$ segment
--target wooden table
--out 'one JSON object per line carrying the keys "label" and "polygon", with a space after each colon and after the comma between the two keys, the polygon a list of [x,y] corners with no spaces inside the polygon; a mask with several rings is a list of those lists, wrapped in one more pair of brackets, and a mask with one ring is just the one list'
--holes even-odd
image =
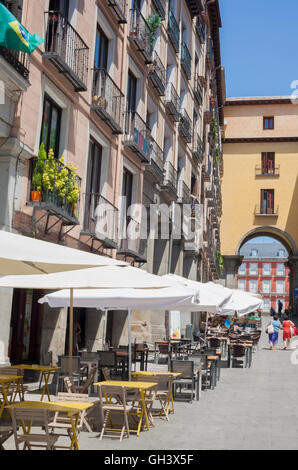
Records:
{"label": "wooden table", "polygon": [[48,399],[50,402],[50,396],[48,387],[48,383],[50,376],[51,373],[60,369],[56,366],[47,366],[31,364],[20,364],[18,365],[9,366],[12,368],[24,370],[28,370],[37,371],[41,372],[44,380],[44,385],[43,387],[40,401],[43,401],[44,395],[47,394]]}
{"label": "wooden table", "polygon": [[[93,403],[70,402],[65,402],[43,401],[45,402],[37,401],[24,401],[22,402],[14,403],[7,406],[10,411],[12,408],[25,409],[45,409],[55,413],[65,413],[70,421],[72,431],[69,435],[71,442],[70,447],[62,446],[55,446],[55,448],[69,449],[70,450],[74,449],[79,450],[78,438],[76,431],[79,419],[80,412],[89,408],[93,406]],[[26,430],[24,423],[21,424],[25,435],[30,432],[31,424],[30,422]]]}
{"label": "wooden table", "polygon": [[136,430],[130,429],[130,432],[136,432],[138,437],[142,427],[143,418],[145,418],[145,427],[149,432],[149,422],[146,405],[145,400],[146,396],[146,392],[151,389],[158,384],[153,382],[125,381],[115,381],[113,380],[111,381],[95,382],[94,385],[95,386],[103,385],[121,387],[125,387],[128,389],[138,389],[139,393],[139,406],[141,411],[140,413],[138,425]]}
{"label": "wooden table", "polygon": [[[16,396],[18,392],[21,388],[23,376],[13,375],[0,375],[0,384],[3,397],[3,399],[1,403],[0,412],[0,419],[3,413],[4,409],[4,408],[12,403],[14,403]],[[12,385],[16,385],[16,390],[14,394],[13,393],[10,400],[8,396]]]}

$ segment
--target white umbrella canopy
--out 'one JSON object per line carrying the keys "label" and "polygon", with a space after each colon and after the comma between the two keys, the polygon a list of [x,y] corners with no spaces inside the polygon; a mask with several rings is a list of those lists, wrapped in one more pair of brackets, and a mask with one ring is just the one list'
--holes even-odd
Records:
{"label": "white umbrella canopy", "polygon": [[129,266],[105,266],[49,274],[14,276],[0,276],[0,287],[10,287],[19,288],[55,290],[60,289],[105,289],[128,288],[156,289],[171,286],[170,282],[160,277],[149,273],[142,269]]}
{"label": "white umbrella canopy", "polygon": [[[168,309],[172,308],[195,309],[198,307],[199,297],[199,292],[189,288],[188,287],[166,287],[158,289],[88,289],[74,290],[73,295],[73,303],[74,307],[96,308],[103,310],[109,309],[113,310],[140,309]],[[70,301],[69,290],[64,289],[44,296],[39,301],[40,304],[48,303],[51,308],[66,307],[70,305]]]}
{"label": "white umbrella canopy", "polygon": [[212,313],[222,314],[222,308],[232,295],[232,290],[224,290],[219,287],[215,284],[203,283],[196,281],[190,280],[180,276],[172,274],[168,274],[160,277],[166,281],[172,282],[172,285],[180,286],[184,286],[188,288],[197,289],[199,292],[199,305],[200,309],[194,310],[192,311],[214,312]]}
{"label": "white umbrella canopy", "polygon": [[52,243],[47,242],[29,237],[4,231],[0,231],[0,275],[27,275],[53,273],[64,271],[68,271],[96,266],[121,265],[127,265],[127,263],[107,257],[94,254]]}
{"label": "white umbrella canopy", "polygon": [[222,314],[227,315],[234,314],[236,311],[238,316],[242,316],[247,315],[263,307],[263,300],[257,297],[250,295],[250,293],[237,289],[230,289],[225,287],[221,285],[210,282],[209,284],[217,287],[226,291],[232,292],[232,295],[222,308]]}

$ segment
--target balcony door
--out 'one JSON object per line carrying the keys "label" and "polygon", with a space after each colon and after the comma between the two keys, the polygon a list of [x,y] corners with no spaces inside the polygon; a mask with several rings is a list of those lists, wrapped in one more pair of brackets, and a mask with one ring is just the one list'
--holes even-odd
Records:
{"label": "balcony door", "polygon": [[69,10],[69,0],[50,0],[49,5],[49,11],[54,11],[62,13],[68,20]]}
{"label": "balcony door", "polygon": [[99,26],[97,26],[96,41],[95,47],[94,68],[107,70],[108,58],[109,45],[109,41],[107,37]]}
{"label": "balcony door", "polygon": [[275,170],[275,153],[273,152],[263,152],[262,155],[262,174],[274,174]]}
{"label": "balcony door", "polygon": [[62,109],[46,94],[44,99],[43,116],[41,134],[41,144],[43,141],[47,154],[50,149],[53,149],[55,158],[59,158],[59,146],[61,125],[61,121]]}
{"label": "balcony door", "polygon": [[261,213],[264,214],[274,214],[274,190],[270,189],[264,189],[262,190],[261,191]]}
{"label": "balcony door", "polygon": [[132,219],[129,215],[129,209],[132,204],[133,179],[133,174],[129,170],[124,167],[123,169],[122,188],[122,196],[121,213],[122,211],[121,218],[122,229],[121,231],[122,235],[121,244],[122,248],[128,248],[129,242],[127,232],[128,226]]}
{"label": "balcony door", "polygon": [[88,228],[90,232],[95,233],[96,217],[96,209],[100,201],[101,187],[101,179],[102,157],[102,147],[95,140],[91,139],[89,145],[89,155],[87,175],[87,179],[85,201],[85,217],[84,222],[85,228]]}

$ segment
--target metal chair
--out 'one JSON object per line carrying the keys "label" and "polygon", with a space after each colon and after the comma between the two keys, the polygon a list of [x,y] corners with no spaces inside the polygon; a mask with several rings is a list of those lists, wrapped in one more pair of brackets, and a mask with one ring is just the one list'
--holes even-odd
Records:
{"label": "metal chair", "polygon": [[199,353],[195,352],[190,356],[194,361],[195,364],[198,360],[201,368],[202,382],[202,389],[204,386],[204,390],[207,390],[208,388],[213,389],[214,387],[214,377],[212,376],[212,372],[210,364],[208,360],[208,355],[210,354],[201,352]]}
{"label": "metal chair", "polygon": [[173,380],[173,395],[177,400],[177,388],[180,387],[180,395],[181,393],[180,399],[183,395],[182,390],[182,386],[185,385],[188,387],[191,386],[191,393],[188,393],[190,400],[188,401],[192,402],[194,394],[196,399],[198,399],[198,388],[197,390],[198,385],[194,371],[194,361],[189,360],[185,361],[177,360],[171,360],[171,372],[182,374]]}
{"label": "metal chair", "polygon": [[229,365],[230,369],[231,368],[235,359],[242,359],[242,367],[245,368],[247,367],[247,351],[245,347],[241,345],[237,344],[235,344],[230,346]]}
{"label": "metal chair", "polygon": [[118,366],[116,351],[102,351],[98,350],[97,353],[98,353],[99,367],[101,370],[104,366],[104,368],[108,368],[110,372],[114,371],[114,373],[117,373],[117,364]]}
{"label": "metal chair", "polygon": [[[41,354],[41,365],[50,366],[53,364],[53,352],[51,351],[43,351]],[[41,388],[42,380],[43,376],[42,371],[40,374],[39,387],[40,390]],[[49,374],[54,375],[55,373],[55,371],[54,371]]]}
{"label": "metal chair", "polygon": [[[58,367],[61,369],[58,369],[57,379],[56,390],[56,395],[57,395],[59,388],[59,381],[63,381],[64,377],[69,376],[70,372],[69,367],[69,356],[58,356]],[[80,362],[80,356],[72,356],[72,374],[73,380],[80,384],[82,373]],[[86,374],[86,370],[84,369],[84,370]]]}

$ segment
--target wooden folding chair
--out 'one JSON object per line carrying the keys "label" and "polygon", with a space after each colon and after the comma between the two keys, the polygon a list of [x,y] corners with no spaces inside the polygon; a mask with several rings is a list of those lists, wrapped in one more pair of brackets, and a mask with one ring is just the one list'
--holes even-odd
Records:
{"label": "wooden folding chair", "polygon": [[[148,399],[148,402],[152,402],[148,408],[148,416],[151,422],[152,417],[157,415],[163,417],[165,417],[168,422],[169,420],[168,416],[170,411],[170,404],[172,401],[172,412],[173,410],[173,402],[171,399],[171,394],[173,378],[171,374],[161,374],[155,373],[151,375],[146,375],[138,372],[138,380],[142,382],[151,382],[158,383],[154,391]],[[155,401],[159,401],[160,409],[153,408]]]}
{"label": "wooden folding chair", "polygon": [[[71,439],[72,437],[72,428],[71,423],[69,417],[62,415],[58,412],[56,412],[53,420],[49,423],[49,427],[52,429],[66,430]],[[88,394],[69,393],[59,392],[57,398],[56,396],[55,401],[66,402],[89,403]],[[82,410],[79,415],[79,419],[76,430],[78,436],[84,426],[87,428],[88,432],[92,432],[91,427],[87,419],[87,410]],[[65,435],[64,433],[60,435]]]}
{"label": "wooden folding chair", "polygon": [[[129,430],[128,413],[133,410],[133,404],[127,404],[127,389],[123,386],[102,385],[104,384],[98,385],[102,422],[103,424],[100,436],[101,441],[105,436],[118,437],[120,432],[120,440],[121,442],[125,434],[129,438]],[[123,425],[119,428],[113,427],[112,418],[112,414],[122,414],[124,419]],[[110,427],[106,427],[109,420]]]}
{"label": "wooden folding chair", "polygon": [[83,394],[87,393],[89,396],[89,390],[93,383],[94,383],[96,374],[98,369],[98,365],[94,365],[96,366],[93,366],[85,382],[81,385],[75,385],[71,377],[64,377],[64,386],[68,393],[78,393]]}
{"label": "wooden folding chair", "polygon": [[[11,402],[14,402],[17,395],[19,396],[20,401],[24,401],[24,392],[28,390],[28,386],[25,386],[22,381],[20,385],[20,386],[16,384],[12,384],[9,389],[8,395],[11,397]],[[10,367],[1,367],[0,370],[0,375],[16,375],[22,377],[24,376],[24,372],[22,369],[18,369]],[[0,394],[1,392],[1,386],[0,388]]]}
{"label": "wooden folding chair", "polygon": [[[12,422],[15,441],[16,449],[20,450],[19,444],[24,443],[23,449],[24,451],[27,447],[30,451],[32,447],[44,447],[48,450],[53,450],[55,443],[60,436],[50,433],[49,428],[49,418],[50,420],[49,410],[43,409],[28,408],[24,409],[12,408]],[[32,433],[32,426],[37,426],[42,428],[44,432],[42,433]],[[22,428],[22,434],[18,432]],[[21,426],[18,426],[20,422]]]}

